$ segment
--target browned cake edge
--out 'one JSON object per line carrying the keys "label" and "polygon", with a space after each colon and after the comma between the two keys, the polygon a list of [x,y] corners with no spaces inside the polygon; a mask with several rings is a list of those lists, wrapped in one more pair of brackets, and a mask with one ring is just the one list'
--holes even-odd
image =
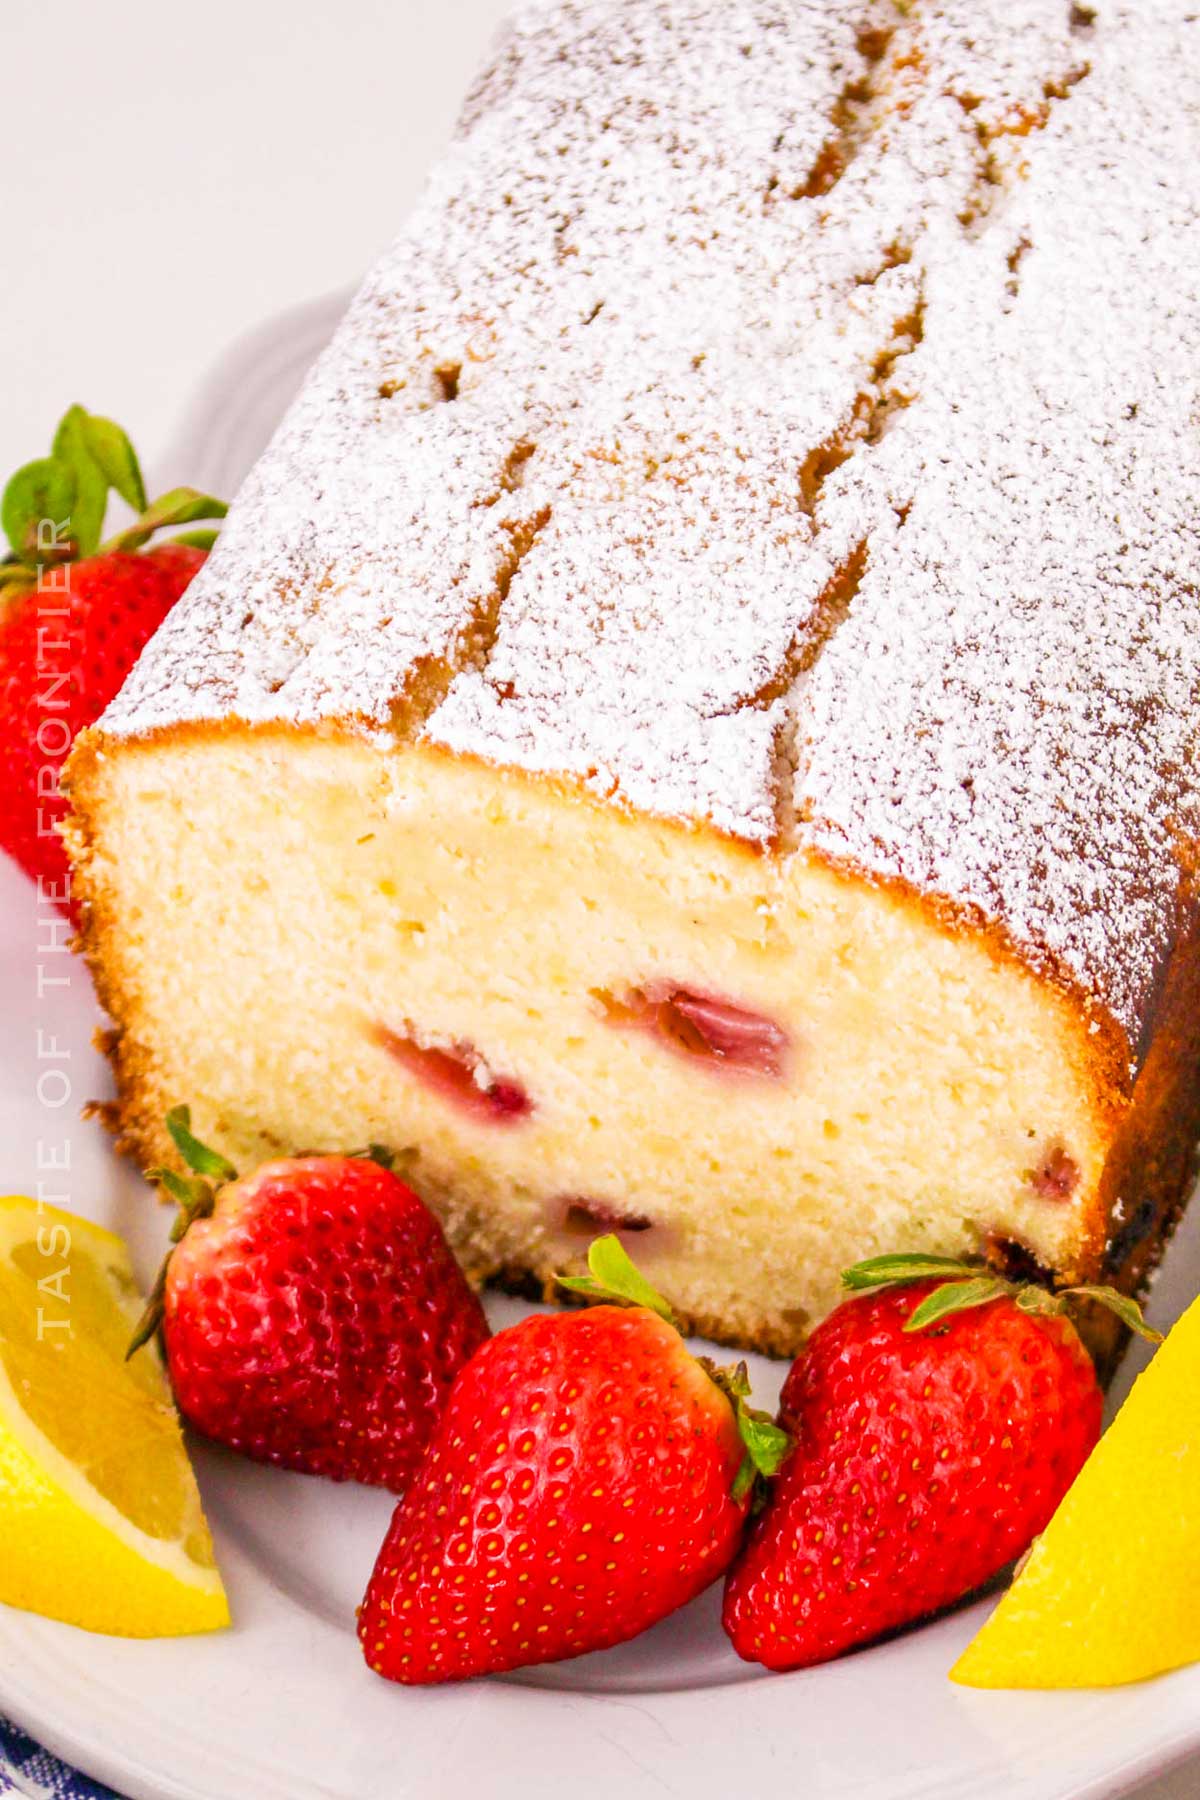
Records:
{"label": "browned cake edge", "polygon": [[[1126,1106],[1105,1166],[1100,1195],[1106,1238],[1097,1278],[1133,1295],[1145,1295],[1183,1212],[1200,1171],[1200,900],[1192,867],[1182,857],[1174,941],[1144,1038],[1146,1048],[1130,1102]],[[1125,1330],[1108,1310],[1098,1306],[1088,1312],[1085,1335],[1102,1369],[1114,1367],[1125,1341]]]}

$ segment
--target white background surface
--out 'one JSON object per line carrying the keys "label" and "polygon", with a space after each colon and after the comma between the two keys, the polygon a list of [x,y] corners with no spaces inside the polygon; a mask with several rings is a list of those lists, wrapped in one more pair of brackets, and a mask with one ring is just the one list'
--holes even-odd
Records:
{"label": "white background surface", "polygon": [[2,216],[0,472],[45,452],[56,419],[73,400],[120,419],[150,466],[168,440],[199,379],[232,337],[282,308],[354,282],[395,233],[437,148],[450,131],[460,98],[507,0],[208,0],[198,8],[148,0],[0,0],[0,74],[4,88]]}
{"label": "white background surface", "polygon": [[[142,0],[58,0],[36,5],[0,0],[0,59],[5,91],[4,265],[0,294],[3,400],[0,410],[0,475],[45,450],[57,416],[75,399],[126,424],[152,473],[207,370],[232,339],[275,312],[354,282],[397,227],[431,157],[450,129],[458,99],[507,0],[217,0],[189,9]],[[1139,1800],[1196,1800],[1200,1766],[1143,1790]],[[635,1776],[626,1789],[632,1800],[643,1797]]]}

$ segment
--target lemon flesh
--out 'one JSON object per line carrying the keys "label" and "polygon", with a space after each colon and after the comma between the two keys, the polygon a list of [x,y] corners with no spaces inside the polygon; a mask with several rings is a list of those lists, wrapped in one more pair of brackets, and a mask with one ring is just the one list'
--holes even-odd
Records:
{"label": "lemon flesh", "polygon": [[138,1637],[185,1635],[226,1625],[229,1613],[198,1491],[156,1346],[148,1345],[127,1365],[123,1357],[143,1305],[122,1240],[82,1219],[26,1198],[0,1196],[0,1601],[99,1632]]}
{"label": "lemon flesh", "polygon": [[1092,1455],[1006,1595],[950,1673],[962,1685],[990,1688],[1064,1688],[1105,1687],[1139,1681],[1200,1659],[1200,1299],[1175,1325]]}

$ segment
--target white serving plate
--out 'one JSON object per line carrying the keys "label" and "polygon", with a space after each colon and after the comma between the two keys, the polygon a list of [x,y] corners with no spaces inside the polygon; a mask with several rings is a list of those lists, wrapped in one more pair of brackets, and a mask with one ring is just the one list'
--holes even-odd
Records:
{"label": "white serving plate", "polygon": [[[353,1617],[390,1513],[388,1497],[269,1470],[197,1444],[196,1459],[235,1618],[232,1630],[209,1638],[147,1643],[100,1638],[0,1606],[0,1708],[55,1751],[135,1800],[496,1800],[674,1795],[686,1800],[785,1795],[791,1800],[1094,1800],[1124,1794],[1200,1749],[1200,1668],[1131,1689],[1066,1695],[983,1694],[954,1688],[946,1672],[987,1613],[985,1602],[819,1670],[776,1677],[738,1662],[719,1629],[716,1591],[631,1645],[557,1667],[442,1690],[400,1691],[369,1674],[358,1653]],[[3,1127],[0,1191],[38,1191],[127,1235],[148,1282],[165,1240],[166,1218],[139,1179],[112,1156],[99,1123],[80,1120],[82,1103],[108,1092],[108,1073],[89,1041],[98,1019],[85,969],[51,946],[56,928],[24,879],[3,864],[0,886],[0,1121]],[[326,335],[341,303],[329,300],[271,322],[225,359],[161,474],[232,493]],[[1200,1206],[1172,1249],[1150,1311],[1158,1325],[1170,1323],[1200,1286]],[[756,1394],[773,1405],[783,1368],[752,1358]],[[528,1309],[499,1298],[489,1308],[497,1324]],[[1144,1353],[1132,1351],[1113,1397],[1119,1401]]]}

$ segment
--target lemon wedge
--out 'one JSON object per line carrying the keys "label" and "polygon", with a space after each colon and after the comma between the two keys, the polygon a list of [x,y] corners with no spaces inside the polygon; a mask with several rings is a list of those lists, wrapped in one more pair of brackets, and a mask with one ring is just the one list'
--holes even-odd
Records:
{"label": "lemon wedge", "polygon": [[1105,1687],[1135,1682],[1200,1659],[1200,1318],[1198,1299],[1175,1325],[1081,1472],[1006,1595],[950,1673],[962,1685],[989,1688],[1060,1688]]}
{"label": "lemon wedge", "polygon": [[0,1601],[96,1631],[135,1637],[184,1635],[225,1626],[230,1617],[198,1491],[161,1362],[153,1344],[126,1365],[123,1356],[143,1306],[122,1239],[80,1218],[25,1198],[0,1196]]}

